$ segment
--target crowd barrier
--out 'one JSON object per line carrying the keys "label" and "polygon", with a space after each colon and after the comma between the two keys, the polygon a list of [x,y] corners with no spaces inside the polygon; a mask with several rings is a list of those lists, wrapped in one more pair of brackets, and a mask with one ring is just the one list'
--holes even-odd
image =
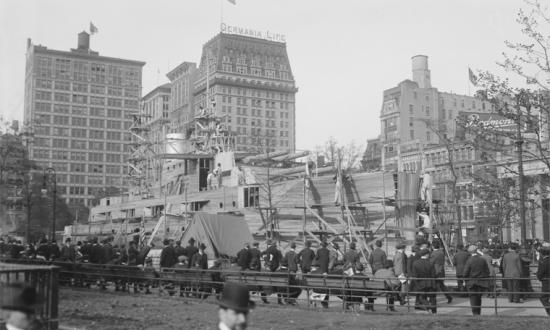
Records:
{"label": "crowd barrier", "polygon": [[[318,306],[326,308],[341,308],[345,310],[369,310],[381,312],[388,311],[406,313],[419,308],[414,302],[418,295],[450,295],[457,299],[467,298],[471,292],[457,292],[455,284],[460,280],[468,281],[469,279],[449,276],[437,279],[408,278],[406,284],[394,285],[388,284],[388,278],[357,275],[350,276],[344,275],[302,274],[285,271],[269,272],[242,271],[234,268],[224,267],[208,270],[188,268],[165,268],[160,271],[134,266],[128,266],[82,263],[48,262],[31,259],[6,260],[4,261],[32,264],[49,264],[59,267],[59,280],[61,285],[84,287],[97,287],[101,290],[127,291],[137,293],[151,293],[155,291],[161,294],[178,295],[185,299],[205,299],[211,296],[218,297],[226,281],[245,283],[252,293],[256,293],[262,300],[272,303],[276,294],[277,303],[296,305],[307,308]],[[490,295],[492,304],[481,306],[483,314],[499,315],[508,309],[521,307],[516,304],[502,304],[497,297],[506,297],[511,293],[505,289],[507,280],[530,281],[531,285],[525,287],[529,289],[515,292],[526,300],[536,299],[537,304],[521,305],[524,309],[543,308],[538,299],[540,295],[540,282],[534,278],[505,278],[498,275],[493,277],[478,280],[484,280],[491,284],[491,289],[483,292],[484,302]],[[426,280],[445,281],[447,290],[415,291],[414,286],[409,286],[416,280]],[[471,308],[469,303],[452,305],[453,308]],[[420,309],[429,311],[436,306],[422,305]],[[447,302],[439,303],[439,307],[448,307]],[[411,289],[402,289],[406,285]]]}

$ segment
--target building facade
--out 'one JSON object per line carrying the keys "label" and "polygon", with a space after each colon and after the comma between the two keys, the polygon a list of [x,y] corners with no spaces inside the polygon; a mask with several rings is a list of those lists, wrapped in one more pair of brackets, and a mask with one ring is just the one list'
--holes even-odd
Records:
{"label": "building facade", "polygon": [[381,138],[384,167],[388,169],[398,169],[400,148],[413,142],[420,146],[437,145],[445,141],[453,141],[456,134],[456,120],[460,112],[491,112],[491,106],[488,102],[469,96],[443,92],[439,91],[431,85],[431,73],[428,66],[428,57],[424,55],[412,56],[412,66],[413,80],[404,80],[396,86],[383,92],[383,101],[380,118],[381,122]]}
{"label": "building facade", "polygon": [[184,62],[166,74],[171,84],[171,94],[169,115],[168,117],[170,121],[169,130],[172,133],[182,133],[191,127],[185,125],[185,123],[189,123],[192,118],[194,100],[193,95],[194,87],[194,83],[196,79],[197,71],[196,64],[191,62]]}
{"label": "building facade", "polygon": [[[194,87],[193,115],[203,108],[213,107],[216,114],[225,117],[225,124],[228,129],[236,134],[236,152],[253,153],[283,150],[294,151],[296,147],[295,116],[295,97],[297,90],[291,69],[285,43],[238,35],[220,33],[204,45],[197,78]],[[207,84],[209,89],[207,101]]]}
{"label": "building facade", "polygon": [[88,205],[97,193],[107,187],[125,188],[127,184],[125,176],[127,171],[126,160],[131,140],[128,130],[132,124],[133,116],[138,114],[141,91],[143,62],[103,56],[90,49],[89,34],[82,31],[78,36],[78,48],[67,51],[52,50],[40,45],[33,45],[29,39],[27,44],[24,112],[25,127],[34,134],[34,140],[30,148],[30,158],[43,168],[52,167],[56,170],[57,191],[70,205]]}

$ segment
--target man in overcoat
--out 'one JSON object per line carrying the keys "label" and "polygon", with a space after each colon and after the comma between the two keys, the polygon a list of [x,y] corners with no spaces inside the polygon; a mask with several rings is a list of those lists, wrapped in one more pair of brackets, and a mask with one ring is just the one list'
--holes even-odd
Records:
{"label": "man in overcoat", "polygon": [[466,285],[470,298],[470,303],[473,315],[481,315],[481,310],[482,294],[489,289],[489,282],[490,272],[486,261],[484,258],[477,254],[477,246],[472,245],[468,248],[468,252],[471,256],[467,261],[464,270],[463,276],[466,281]]}
{"label": "man in overcoat", "polygon": [[429,251],[426,249],[421,249],[417,254],[420,258],[413,263],[412,270],[412,274],[415,279],[412,282],[412,290],[421,293],[417,297],[419,309],[426,309],[434,314],[437,313],[436,297],[435,292],[436,288],[435,281],[436,276],[434,268],[432,264],[429,260]]}
{"label": "man in overcoat", "polygon": [[382,241],[378,240],[375,243],[376,247],[373,252],[369,255],[369,264],[372,270],[373,274],[380,269],[383,269],[387,259],[386,253],[381,249],[382,245]]}
{"label": "man in overcoat", "polygon": [[305,244],[305,248],[301,250],[298,254],[298,258],[301,269],[304,274],[308,273],[311,271],[311,267],[314,259],[315,259],[315,253],[311,248],[311,241],[306,241]]}
{"label": "man in overcoat", "polygon": [[463,278],[464,268],[468,259],[471,255],[466,251],[465,251],[462,242],[457,245],[457,250],[453,258],[453,264],[455,268],[457,280],[458,291],[460,292],[464,291],[464,282]]}
{"label": "man in overcoat", "polygon": [[319,265],[322,274],[328,274],[329,270],[330,252],[327,247],[327,243],[328,242],[325,241],[321,242],[321,248],[319,248],[317,252],[316,259]]}
{"label": "man in overcoat", "polygon": [[508,251],[502,258],[502,263],[503,277],[507,284],[507,289],[509,293],[509,302],[516,303],[522,302],[519,296],[519,279],[521,275],[521,262],[519,254],[516,252],[517,246],[516,244],[510,244]]}
{"label": "man in overcoat", "polygon": [[448,303],[451,303],[453,298],[449,293],[444,283],[445,273],[445,251],[441,248],[441,244],[439,240],[434,240],[432,244],[433,250],[430,256],[430,261],[433,265],[435,273],[437,279],[435,283],[438,290],[439,291],[443,292],[446,298]]}

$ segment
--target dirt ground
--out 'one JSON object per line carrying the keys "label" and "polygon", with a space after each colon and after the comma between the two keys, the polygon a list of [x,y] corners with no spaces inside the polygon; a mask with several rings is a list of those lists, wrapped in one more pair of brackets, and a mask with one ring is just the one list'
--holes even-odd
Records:
{"label": "dirt ground", "polygon": [[[217,306],[213,297],[202,301],[177,297],[161,296],[155,293],[151,295],[138,295],[82,289],[62,289],[60,295],[60,323],[63,329],[213,329],[217,329]],[[550,329],[550,318],[542,317],[492,317],[486,316],[480,317],[407,314],[372,313],[362,311],[358,313],[343,313],[337,309],[326,311],[319,308],[287,307],[259,304],[250,314],[249,329],[413,329],[515,329]]]}

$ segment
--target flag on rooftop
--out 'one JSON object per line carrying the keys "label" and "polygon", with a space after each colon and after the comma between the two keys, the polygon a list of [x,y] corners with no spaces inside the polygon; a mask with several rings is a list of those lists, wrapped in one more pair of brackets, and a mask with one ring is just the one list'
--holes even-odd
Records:
{"label": "flag on rooftop", "polygon": [[236,0],[226,0],[229,2],[234,5],[236,5]]}
{"label": "flag on rooftop", "polygon": [[475,86],[477,86],[477,82],[478,78],[477,77],[470,68],[468,68],[469,72],[469,79],[471,83]]}
{"label": "flag on rooftop", "polygon": [[98,33],[98,29],[91,21],[90,24],[90,34],[92,35],[96,33]]}

